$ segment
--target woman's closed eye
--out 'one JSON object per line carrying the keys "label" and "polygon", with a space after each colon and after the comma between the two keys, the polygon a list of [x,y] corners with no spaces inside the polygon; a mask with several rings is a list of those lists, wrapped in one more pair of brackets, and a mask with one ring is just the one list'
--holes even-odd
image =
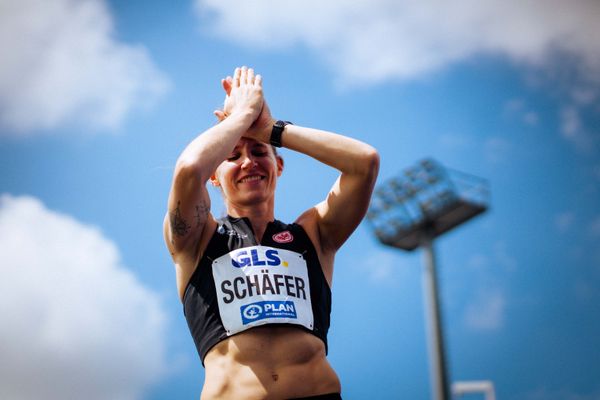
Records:
{"label": "woman's closed eye", "polygon": [[[255,148],[250,150],[252,156],[257,157],[263,157],[268,156],[268,150],[264,147],[257,147]],[[226,160],[232,162],[237,160],[242,156],[242,152],[240,151],[233,151]]]}
{"label": "woman's closed eye", "polygon": [[263,157],[267,155],[268,153],[268,152],[262,149],[257,149],[252,151],[252,155],[259,157]]}

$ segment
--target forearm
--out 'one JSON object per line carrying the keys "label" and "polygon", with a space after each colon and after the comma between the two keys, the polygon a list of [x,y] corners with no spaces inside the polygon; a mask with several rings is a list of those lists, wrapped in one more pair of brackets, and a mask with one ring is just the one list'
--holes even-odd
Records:
{"label": "forearm", "polygon": [[238,141],[253,123],[253,116],[249,113],[238,113],[228,117],[218,124],[208,129],[193,140],[184,150],[178,158],[176,169],[183,169],[193,171],[194,175],[200,175],[200,178],[204,181],[208,180],[217,167],[228,155],[233,149]]}
{"label": "forearm", "polygon": [[342,174],[355,175],[371,175],[377,172],[379,158],[377,152],[372,146],[354,139],[338,134],[326,131],[294,125],[287,125],[282,136],[282,145],[286,148],[308,155],[330,166],[339,170]]}
{"label": "forearm", "polygon": [[318,241],[320,250],[325,254],[334,254],[347,239],[361,221],[367,209],[371,193],[376,180],[379,167],[379,157],[377,152],[372,146],[354,139],[331,132],[291,125],[287,125],[282,135],[282,146],[306,154],[329,166],[338,169],[341,173],[324,200],[308,211],[299,218],[300,223],[309,229],[314,226],[313,233]]}

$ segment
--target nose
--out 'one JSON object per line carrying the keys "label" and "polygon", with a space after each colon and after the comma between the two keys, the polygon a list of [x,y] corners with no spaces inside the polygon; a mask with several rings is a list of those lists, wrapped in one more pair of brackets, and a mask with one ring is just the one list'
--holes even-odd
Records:
{"label": "nose", "polygon": [[241,167],[243,169],[249,169],[255,166],[256,164],[256,162],[253,156],[251,155],[248,155],[244,156]]}

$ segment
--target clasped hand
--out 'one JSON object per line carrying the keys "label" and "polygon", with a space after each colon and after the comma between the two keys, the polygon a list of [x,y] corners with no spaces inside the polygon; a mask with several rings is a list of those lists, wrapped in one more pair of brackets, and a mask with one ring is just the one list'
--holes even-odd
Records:
{"label": "clasped hand", "polygon": [[221,80],[221,83],[226,95],[223,110],[215,110],[213,114],[221,121],[228,117],[237,113],[248,113],[253,121],[247,132],[242,136],[252,138],[263,142],[268,143],[273,120],[267,104],[264,98],[261,75],[255,73],[253,69],[244,66],[235,69],[233,77],[229,76]]}

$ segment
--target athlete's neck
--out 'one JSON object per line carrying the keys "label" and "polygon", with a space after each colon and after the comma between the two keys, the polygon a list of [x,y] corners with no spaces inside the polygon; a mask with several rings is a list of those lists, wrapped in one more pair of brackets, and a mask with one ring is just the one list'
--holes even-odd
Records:
{"label": "athlete's neck", "polygon": [[238,218],[243,217],[248,218],[252,226],[257,242],[260,242],[265,231],[268,223],[274,220],[274,211],[273,207],[263,203],[262,204],[250,207],[242,207],[231,204],[227,204],[227,211],[230,216]]}

